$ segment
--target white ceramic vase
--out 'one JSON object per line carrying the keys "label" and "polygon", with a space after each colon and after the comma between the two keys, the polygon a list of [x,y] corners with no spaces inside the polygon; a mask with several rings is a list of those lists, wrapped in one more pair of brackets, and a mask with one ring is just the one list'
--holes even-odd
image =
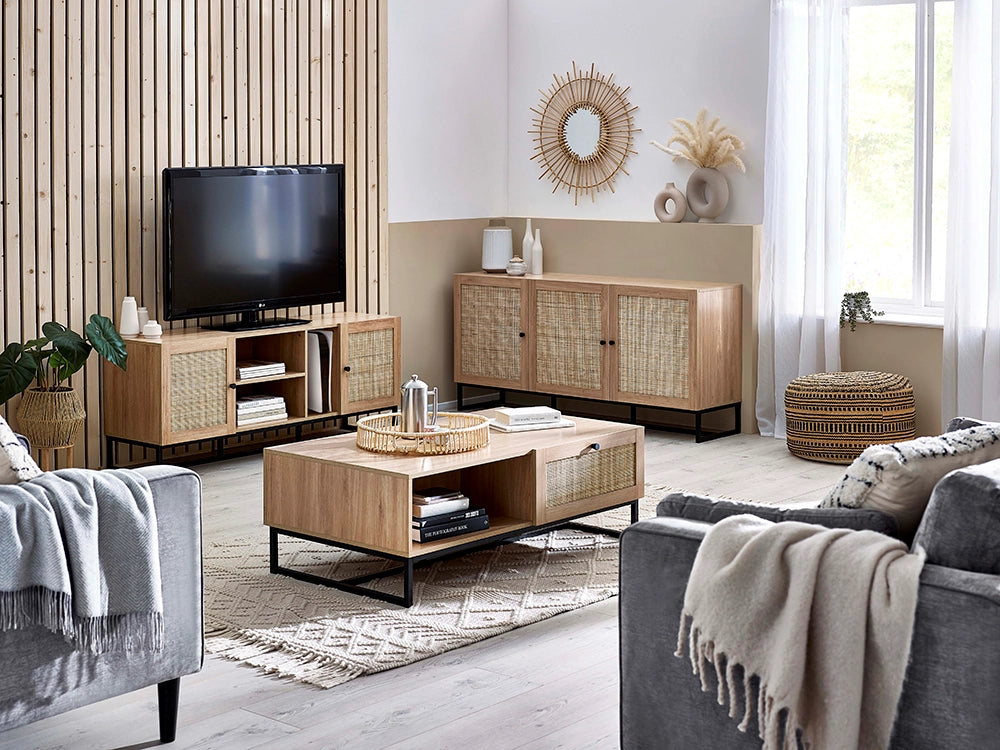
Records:
{"label": "white ceramic vase", "polygon": [[721,172],[713,168],[700,167],[692,174],[687,184],[686,196],[688,206],[695,215],[699,217],[699,222],[713,222],[720,216],[727,206],[729,198],[729,188],[727,179]]}
{"label": "white ceramic vase", "polygon": [[122,302],[119,324],[119,334],[123,336],[137,336],[140,332],[139,320],[137,304],[135,298],[131,296],[125,296]]}
{"label": "white ceramic vase", "polygon": [[501,273],[505,271],[507,263],[513,255],[512,232],[511,228],[504,225],[503,220],[491,219],[488,227],[484,229],[483,238],[482,263],[482,269],[489,273]]}
{"label": "white ceramic vase", "polygon": [[522,251],[521,256],[530,272],[532,267],[532,253],[533,239],[531,218],[526,219],[526,228],[525,233],[522,239]]}
{"label": "white ceramic vase", "polygon": [[542,275],[543,271],[543,250],[540,238],[540,229],[535,229],[531,252],[531,262],[530,266],[532,275]]}

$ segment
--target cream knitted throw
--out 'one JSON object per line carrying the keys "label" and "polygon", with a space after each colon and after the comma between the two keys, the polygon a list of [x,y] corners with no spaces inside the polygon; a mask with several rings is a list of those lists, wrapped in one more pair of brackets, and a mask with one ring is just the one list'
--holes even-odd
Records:
{"label": "cream knitted throw", "polygon": [[[738,514],[716,523],[700,545],[686,590],[676,655],[682,657],[686,641],[694,672],[700,675],[703,690],[709,690],[707,670],[713,667],[718,679],[717,699],[734,719],[743,711],[739,729],[744,732],[755,715],[765,750],[794,750],[799,731],[803,745],[818,750],[883,750],[887,747],[907,665],[923,554],[908,554],[905,544],[876,532],[826,528],[798,522],[773,523],[753,516]],[[745,676],[740,686],[733,668],[740,664]],[[759,688],[753,697],[750,676],[759,677]]]}

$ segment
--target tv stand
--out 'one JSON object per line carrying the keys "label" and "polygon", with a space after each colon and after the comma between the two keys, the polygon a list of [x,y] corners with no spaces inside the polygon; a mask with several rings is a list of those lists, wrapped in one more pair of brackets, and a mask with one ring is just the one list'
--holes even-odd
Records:
{"label": "tv stand", "polygon": [[201,327],[212,330],[220,330],[232,332],[248,331],[296,325],[304,325],[312,322],[307,319],[302,319],[283,317],[263,318],[258,311],[249,311],[240,314],[239,320]]}

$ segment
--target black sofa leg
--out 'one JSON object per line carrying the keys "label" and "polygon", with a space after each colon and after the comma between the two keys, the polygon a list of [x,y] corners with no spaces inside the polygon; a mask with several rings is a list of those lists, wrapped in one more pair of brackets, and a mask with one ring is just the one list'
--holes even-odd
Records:
{"label": "black sofa leg", "polygon": [[157,684],[158,696],[160,739],[161,743],[170,743],[175,741],[179,699],[180,677]]}

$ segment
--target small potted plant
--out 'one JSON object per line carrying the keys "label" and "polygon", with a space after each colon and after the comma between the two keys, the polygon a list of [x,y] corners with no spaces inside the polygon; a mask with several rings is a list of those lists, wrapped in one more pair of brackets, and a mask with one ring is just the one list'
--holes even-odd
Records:
{"label": "small potted plant", "polygon": [[20,393],[24,394],[17,412],[18,426],[35,447],[44,448],[67,447],[73,445],[86,415],[76,391],[64,383],[83,367],[92,351],[122,369],[126,370],[127,354],[125,344],[108,317],[96,314],[91,316],[83,337],[59,323],[49,322],[42,325],[43,336],[23,343],[9,343],[0,355],[0,405]]}
{"label": "small potted plant", "polygon": [[873,322],[874,317],[884,315],[884,311],[877,311],[872,308],[869,294],[863,290],[858,292],[845,292],[842,301],[840,315],[840,328],[849,325],[852,332],[856,330],[857,322]]}

